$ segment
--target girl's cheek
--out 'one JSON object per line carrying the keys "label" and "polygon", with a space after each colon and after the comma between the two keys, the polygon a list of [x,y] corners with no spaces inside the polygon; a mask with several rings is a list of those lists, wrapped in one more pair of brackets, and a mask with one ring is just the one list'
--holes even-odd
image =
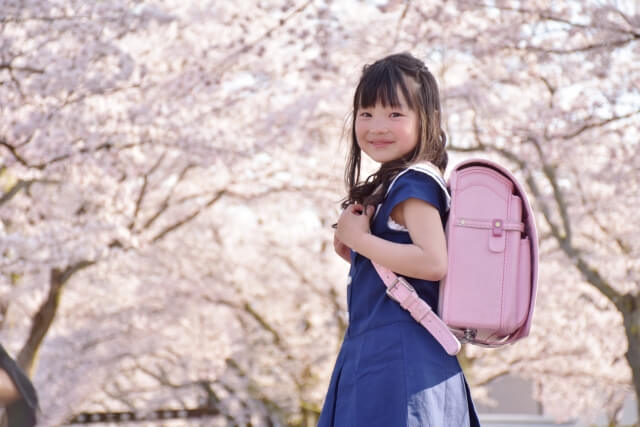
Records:
{"label": "girl's cheek", "polygon": [[355,133],[356,141],[359,147],[361,145],[362,129],[360,128],[356,125]]}

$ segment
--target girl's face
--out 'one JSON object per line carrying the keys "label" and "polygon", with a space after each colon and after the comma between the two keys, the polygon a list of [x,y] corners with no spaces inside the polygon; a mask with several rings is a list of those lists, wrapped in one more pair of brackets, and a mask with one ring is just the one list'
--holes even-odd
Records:
{"label": "girl's face", "polygon": [[406,101],[399,90],[398,97],[401,105],[397,107],[383,106],[381,102],[377,102],[374,106],[366,108],[359,108],[356,113],[355,126],[355,132],[358,145],[370,158],[379,163],[384,163],[398,159],[410,153],[415,147],[418,141],[418,116],[414,111],[408,108]]}

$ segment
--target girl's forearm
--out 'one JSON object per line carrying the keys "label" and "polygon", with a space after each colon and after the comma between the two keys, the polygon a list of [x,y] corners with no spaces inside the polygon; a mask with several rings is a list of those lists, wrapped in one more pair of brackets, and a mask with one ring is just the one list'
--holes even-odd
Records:
{"label": "girl's forearm", "polygon": [[427,253],[424,249],[414,244],[406,244],[391,242],[378,237],[372,234],[366,233],[361,236],[353,248],[356,252],[364,256],[374,262],[384,266],[397,273],[405,276],[427,280],[437,281],[443,278],[447,270],[447,260],[434,254]]}

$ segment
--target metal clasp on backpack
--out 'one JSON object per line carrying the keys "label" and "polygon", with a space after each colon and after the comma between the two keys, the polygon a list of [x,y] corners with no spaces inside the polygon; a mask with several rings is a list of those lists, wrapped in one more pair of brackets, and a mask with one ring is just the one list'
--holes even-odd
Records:
{"label": "metal clasp on backpack", "polygon": [[386,293],[391,299],[399,303],[401,302],[390,293],[395,289],[398,284],[400,284],[406,288],[409,292],[414,293],[416,292],[414,287],[408,283],[405,279],[399,276],[397,276],[395,280],[391,286],[387,288]]}
{"label": "metal clasp on backpack", "polygon": [[477,330],[476,329],[472,329],[466,328],[468,329],[464,329],[464,334],[462,338],[461,337],[461,342],[471,342],[475,339],[477,334]]}

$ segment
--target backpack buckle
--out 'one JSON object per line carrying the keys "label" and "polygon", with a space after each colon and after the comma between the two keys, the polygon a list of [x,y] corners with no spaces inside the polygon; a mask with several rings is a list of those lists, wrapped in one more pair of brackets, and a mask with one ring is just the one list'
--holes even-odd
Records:
{"label": "backpack buckle", "polygon": [[504,229],[504,221],[501,219],[495,219],[493,220],[492,221],[492,232],[493,236],[499,237],[503,235]]}
{"label": "backpack buckle", "polygon": [[[398,276],[395,280],[392,285],[387,288],[386,293],[391,299],[401,304],[404,298],[400,299],[402,294],[405,294],[405,298],[408,295],[416,292],[413,286],[407,282],[404,278]],[[398,284],[402,285],[402,288],[399,288],[398,289]],[[401,289],[403,288],[407,290]]]}

